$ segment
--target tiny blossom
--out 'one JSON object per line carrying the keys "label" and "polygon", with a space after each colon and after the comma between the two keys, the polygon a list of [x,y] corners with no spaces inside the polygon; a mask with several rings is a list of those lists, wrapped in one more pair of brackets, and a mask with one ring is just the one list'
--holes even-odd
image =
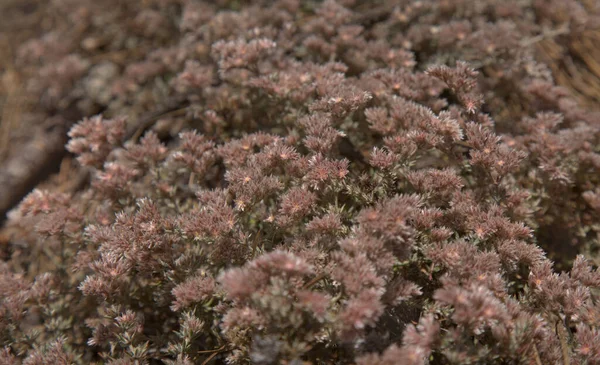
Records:
{"label": "tiny blossom", "polygon": [[261,39],[255,39],[248,42],[241,39],[229,42],[221,41],[216,42],[212,47],[213,53],[218,60],[220,69],[222,72],[232,68],[249,67],[259,61],[260,57],[266,55],[271,50],[276,47],[276,43],[268,39],[263,38]]}
{"label": "tiny blossom", "polygon": [[329,213],[324,216],[314,218],[307,224],[306,229],[311,232],[320,233],[328,233],[333,234],[341,230],[343,226],[339,216],[333,213]]}
{"label": "tiny blossom", "polygon": [[600,338],[600,334],[597,329],[591,329],[583,324],[579,324],[577,327],[577,332],[576,336],[579,344],[576,350],[578,354],[588,361],[595,362],[600,361],[600,345],[598,345]]}
{"label": "tiny blossom", "polygon": [[374,325],[376,320],[382,313],[382,306],[375,292],[365,291],[355,298],[350,300],[347,304],[341,318],[343,324],[349,327],[349,331],[356,329],[361,330],[368,326]]}
{"label": "tiny blossom", "polygon": [[357,90],[355,87],[350,87],[342,85],[335,87],[320,99],[312,103],[309,107],[311,111],[317,111],[329,113],[335,117],[340,119],[364,106],[367,102],[371,100],[372,96],[369,92]]}
{"label": "tiny blossom", "polygon": [[187,165],[192,172],[198,174],[201,178],[206,173],[215,161],[216,157],[213,150],[214,146],[212,142],[207,140],[204,136],[200,135],[196,131],[184,132],[180,133],[181,142],[181,150],[173,154],[172,157],[174,161]]}
{"label": "tiny blossom", "polygon": [[149,132],[141,139],[139,144],[134,145],[127,147],[127,154],[128,158],[135,162],[138,167],[152,166],[164,160],[167,155],[167,149],[160,141],[155,133]]}
{"label": "tiny blossom", "polygon": [[469,113],[474,113],[481,107],[483,96],[478,93],[476,77],[479,73],[472,68],[471,69],[467,63],[461,61],[457,63],[455,68],[450,68],[446,66],[438,66],[430,67],[427,71],[428,74],[440,79],[455,93],[462,104]]}
{"label": "tiny blossom", "polygon": [[325,158],[321,155],[315,155],[309,159],[309,172],[304,176],[304,180],[317,189],[321,187],[323,183],[328,182],[340,181],[344,179],[348,173],[348,160],[330,160]]}
{"label": "tiny blossom", "polygon": [[391,153],[387,150],[385,150],[374,148],[371,153],[370,162],[371,165],[378,168],[384,169],[392,167],[398,160],[398,156]]}
{"label": "tiny blossom", "polygon": [[471,288],[465,289],[454,288],[450,289],[440,289],[434,294],[434,298],[442,303],[449,304],[454,307],[454,312],[452,318],[458,323],[476,328],[482,325],[489,325],[496,321],[501,323],[509,321],[508,315],[506,309],[498,299],[489,295],[486,288],[474,285]]}
{"label": "tiny blossom", "polygon": [[193,278],[192,278],[174,288],[173,293],[176,299],[172,307],[175,310],[180,310],[183,308],[187,307],[192,303],[208,299],[213,293],[215,284],[213,279],[198,276]]}
{"label": "tiny blossom", "polygon": [[316,194],[301,188],[292,188],[282,198],[281,208],[280,209],[278,219],[285,217],[291,219],[295,219],[302,218],[307,215],[315,204],[317,199]]}
{"label": "tiny blossom", "polygon": [[304,139],[305,146],[316,153],[328,154],[334,149],[341,136],[341,132],[333,128],[331,118],[326,114],[316,113],[302,118],[297,122],[305,128],[307,136]]}
{"label": "tiny blossom", "polygon": [[69,151],[78,155],[78,160],[82,165],[98,167],[102,165],[113,148],[119,144],[125,133],[125,119],[121,118],[111,119],[104,119],[100,114],[91,118],[86,118],[74,126],[69,132],[71,139],[67,145]]}
{"label": "tiny blossom", "polygon": [[288,253],[280,251],[276,251],[261,257],[255,261],[252,266],[257,268],[262,271],[290,275],[305,275],[312,272],[312,268],[300,259]]}

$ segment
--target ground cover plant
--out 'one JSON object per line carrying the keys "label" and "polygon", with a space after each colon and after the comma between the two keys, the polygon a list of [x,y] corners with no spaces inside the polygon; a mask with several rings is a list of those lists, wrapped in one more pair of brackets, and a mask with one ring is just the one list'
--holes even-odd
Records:
{"label": "ground cover plant", "polygon": [[[260,1],[147,0],[138,2],[78,0],[53,0],[16,11],[40,14],[42,33],[30,36],[14,49],[12,74],[23,75],[22,88],[29,101],[18,120],[58,135],[58,145],[67,152],[59,173],[35,188],[6,216],[0,268],[0,364],[372,364],[600,364],[600,118],[597,93],[600,68],[592,53],[600,43],[600,4],[584,0]],[[3,113],[4,126],[16,114]]]}

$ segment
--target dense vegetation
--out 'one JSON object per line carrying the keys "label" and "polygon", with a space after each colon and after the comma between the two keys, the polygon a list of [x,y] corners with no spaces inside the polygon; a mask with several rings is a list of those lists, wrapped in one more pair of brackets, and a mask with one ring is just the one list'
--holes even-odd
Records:
{"label": "dense vegetation", "polygon": [[[600,364],[600,125],[594,102],[556,80],[564,67],[595,68],[576,44],[600,39],[600,7],[595,1],[555,0],[422,0],[230,1],[158,0],[136,1],[52,0],[43,8],[48,15],[63,14],[63,22],[46,22],[44,35],[21,44],[14,57],[29,76],[24,87],[35,103],[21,118],[69,130],[66,148],[80,164],[71,171],[77,184],[46,184],[30,193],[9,216],[5,227],[11,234],[0,270],[0,364],[316,364]],[[557,66],[539,50],[550,42],[567,50],[560,56],[566,66]]]}

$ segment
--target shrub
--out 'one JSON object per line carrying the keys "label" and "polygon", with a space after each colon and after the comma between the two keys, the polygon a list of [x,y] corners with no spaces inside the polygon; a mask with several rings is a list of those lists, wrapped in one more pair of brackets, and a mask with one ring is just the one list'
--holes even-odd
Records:
{"label": "shrub", "polygon": [[[30,87],[56,108],[75,102],[86,117],[72,128],[67,146],[91,177],[84,189],[67,192],[37,189],[27,196],[7,224],[23,233],[11,241],[12,254],[0,269],[0,339],[4,348],[0,362],[8,364],[155,364],[206,364],[210,361],[237,364],[485,364],[600,363],[598,246],[599,242],[600,125],[596,114],[555,83],[549,68],[535,57],[535,43],[554,35],[564,42],[598,26],[599,9],[574,1],[466,1],[366,2],[350,0],[254,2],[153,1],[112,8],[89,1],[78,2],[69,21],[86,27],[72,35],[62,28],[22,46],[23,61],[44,64]],[[94,64],[94,53],[127,49],[129,43],[144,51],[143,57]],[[112,75],[98,91],[90,89],[108,68]],[[51,47],[62,35],[73,41],[62,50]],[[151,123],[142,123],[141,110],[158,112]],[[71,1],[55,1],[52,6],[63,10]],[[106,45],[91,45],[101,34]]]}

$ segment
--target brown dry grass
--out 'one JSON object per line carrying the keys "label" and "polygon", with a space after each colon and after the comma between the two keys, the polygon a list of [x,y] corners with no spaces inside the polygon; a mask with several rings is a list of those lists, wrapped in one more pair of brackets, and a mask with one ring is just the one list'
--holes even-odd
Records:
{"label": "brown dry grass", "polygon": [[578,100],[584,106],[594,110],[600,110],[600,29],[583,32],[577,36],[572,36],[566,44],[559,43],[556,39],[545,39],[537,44],[540,56],[551,68],[556,81],[558,85],[568,88]]}
{"label": "brown dry grass", "polygon": [[15,55],[17,47],[29,39],[39,36],[43,30],[44,6],[45,2],[41,0],[5,0],[0,2],[0,163],[10,156],[13,131],[22,128],[30,128],[22,123],[22,115],[33,106],[34,102],[27,97],[24,86],[28,76],[26,72],[18,67],[15,63]]}

